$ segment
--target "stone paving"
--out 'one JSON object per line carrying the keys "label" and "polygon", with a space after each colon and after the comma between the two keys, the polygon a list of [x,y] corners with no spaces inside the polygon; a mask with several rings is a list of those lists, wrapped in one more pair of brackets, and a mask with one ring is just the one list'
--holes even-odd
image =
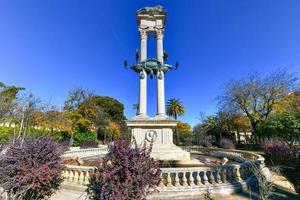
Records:
{"label": "stone paving", "polygon": [[86,193],[71,191],[63,189],[60,190],[53,195],[50,199],[51,200],[84,200],[88,199]]}

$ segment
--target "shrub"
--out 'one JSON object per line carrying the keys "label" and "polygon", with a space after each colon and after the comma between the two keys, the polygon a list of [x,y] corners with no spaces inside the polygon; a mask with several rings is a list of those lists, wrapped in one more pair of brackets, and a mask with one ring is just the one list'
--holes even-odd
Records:
{"label": "shrub", "polygon": [[80,146],[81,149],[96,148],[98,148],[99,147],[97,142],[95,141],[90,141],[92,140],[88,141],[84,141]]}
{"label": "shrub", "polygon": [[4,144],[0,144],[0,154],[1,156],[3,149],[4,151]]}
{"label": "shrub", "polygon": [[230,149],[234,149],[235,147],[234,142],[233,144],[232,140],[226,138],[222,138],[219,143],[219,144],[221,148]]}
{"label": "shrub", "polygon": [[69,133],[64,131],[60,131],[62,132],[54,132],[52,135],[53,139],[58,142],[70,141],[70,137],[71,137]]}
{"label": "shrub", "polygon": [[[268,180],[268,175],[267,175],[265,170],[269,168],[260,169],[262,168],[256,163],[254,162],[248,162],[250,172],[253,174],[257,182],[256,185],[258,189],[259,197],[259,199],[264,200],[268,200],[274,193],[274,189],[273,191],[274,184],[273,182]],[[279,173],[279,168],[273,166],[271,170],[274,172]],[[269,171],[268,172],[269,174]]]}
{"label": "shrub", "polygon": [[39,137],[41,138],[20,140],[8,146],[7,150],[4,155],[1,156],[0,161],[0,183],[11,199],[23,200],[32,200],[43,199],[50,196],[57,189],[62,180],[61,176],[63,168],[60,157],[60,153],[58,149],[58,144],[48,137]]}
{"label": "shrub", "polygon": [[290,161],[296,159],[296,148],[292,147],[291,147],[282,141],[281,141],[277,139],[268,139],[270,140],[266,140],[260,144],[265,153],[266,158],[270,159],[271,160],[275,163],[277,164],[281,164],[287,161]]}
{"label": "shrub", "polygon": [[206,147],[212,147],[212,142],[211,144],[212,138],[211,136],[204,136],[200,138],[199,143],[201,146]]}
{"label": "shrub", "polygon": [[74,134],[74,139],[72,147],[73,146],[79,146],[85,141],[97,140],[96,139],[96,134],[91,132],[78,132]]}
{"label": "shrub", "polygon": [[12,135],[13,129],[9,127],[0,127],[0,144],[7,144],[9,141],[10,137],[12,137]]}
{"label": "shrub", "polygon": [[265,122],[259,127],[258,132],[258,136],[263,137],[268,137],[279,138],[283,140],[290,145],[293,145],[296,141],[300,139],[300,130],[299,132],[300,124],[300,113],[299,111],[297,112],[289,112],[281,113],[273,115]]}
{"label": "shrub", "polygon": [[153,159],[150,155],[152,147],[148,148],[146,146],[140,147],[136,144],[126,142],[125,139],[119,139],[112,143],[108,144],[109,153],[104,158],[98,172],[92,176],[90,185],[88,187],[88,192],[92,199],[99,199],[112,200],[116,199],[120,200],[135,199],[144,199],[149,192],[149,189],[155,188],[160,179],[159,163]]}
{"label": "shrub", "polygon": [[59,143],[58,142],[59,150],[60,154],[62,154],[67,151],[68,151],[70,146],[69,141],[64,141]]}

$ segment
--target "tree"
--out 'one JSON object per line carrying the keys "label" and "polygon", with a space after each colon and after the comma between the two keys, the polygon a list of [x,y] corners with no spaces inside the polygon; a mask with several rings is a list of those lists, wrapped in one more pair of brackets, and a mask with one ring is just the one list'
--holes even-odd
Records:
{"label": "tree", "polygon": [[[185,109],[181,100],[180,99],[172,98],[167,101],[167,112],[166,112],[168,116],[173,117],[176,121],[180,115],[181,116],[185,114]],[[179,142],[179,134],[177,129],[176,127],[177,143]]]}
{"label": "tree", "polygon": [[4,83],[0,82],[0,123],[4,120],[4,116],[11,111],[14,105],[14,102],[16,98],[18,93],[23,90],[24,90],[24,88],[15,86],[6,86]]}
{"label": "tree", "polygon": [[181,116],[185,114],[185,109],[181,100],[180,99],[172,98],[167,101],[167,115],[171,116],[169,117],[174,117],[175,120],[177,120],[179,116]]}
{"label": "tree", "polygon": [[24,96],[19,97],[14,108],[10,114],[10,121],[14,123],[15,125],[14,135],[14,139],[19,138],[23,138],[27,137],[31,132],[32,134],[32,127],[38,124],[36,124],[37,116],[39,116],[39,113],[43,111],[43,106],[40,99],[36,97],[31,93],[27,94],[22,95]]}
{"label": "tree", "polygon": [[79,87],[78,87],[69,91],[68,97],[64,103],[64,110],[69,112],[77,110],[79,107],[85,100],[94,95],[92,92]]}
{"label": "tree", "polygon": [[178,128],[179,133],[184,134],[182,135],[186,135],[190,133],[191,133],[191,126],[187,123],[182,122],[178,122],[177,126]]}
{"label": "tree", "polygon": [[178,122],[177,125],[177,129],[181,137],[185,142],[189,142],[191,140],[190,136],[191,138],[191,126],[187,123],[182,122]]}
{"label": "tree", "polygon": [[258,131],[258,135],[262,137],[277,137],[282,139],[290,146],[292,146],[297,139],[300,139],[300,111],[296,112],[289,112],[281,113],[273,115],[261,125]]}
{"label": "tree", "polygon": [[106,113],[107,113],[111,120],[119,122],[126,120],[126,118],[124,114],[124,105],[117,100],[113,98],[106,96],[93,96],[88,99],[87,100],[87,101],[91,101],[95,103],[95,105],[100,107]]}
{"label": "tree", "polygon": [[98,134],[103,133],[105,141],[108,133],[111,137],[116,136],[125,131],[125,122],[124,109],[124,105],[115,99],[110,97],[102,96],[91,96],[82,103],[79,108],[79,112],[82,116],[90,121],[95,128]]}
{"label": "tree", "polygon": [[53,107],[51,107],[50,110],[48,110],[44,112],[37,113],[37,117],[36,118],[37,122],[36,122],[38,126],[47,129],[49,129],[51,134],[58,131],[61,132],[65,132],[70,133],[75,132],[72,122],[70,114],[71,113],[59,111],[57,108]]}
{"label": "tree", "polygon": [[275,111],[279,113],[288,112],[295,112],[300,110],[300,91],[295,91],[297,92],[290,93],[284,96],[276,106],[275,109]]}
{"label": "tree", "polygon": [[219,112],[215,115],[208,116],[205,120],[204,119],[203,125],[205,129],[207,135],[211,135],[215,137],[218,142],[219,142],[221,138],[226,137],[230,137],[231,133],[233,129],[233,121],[232,114],[225,112]]}
{"label": "tree", "polygon": [[254,74],[249,76],[244,79],[234,79],[227,83],[224,93],[218,97],[220,107],[224,108],[231,111],[238,113],[243,113],[249,118],[253,132],[256,134],[258,129],[259,125],[265,121],[273,111],[276,106],[284,96],[293,91],[295,87],[297,79],[294,75],[288,74],[285,70],[281,70],[270,74],[266,76],[262,76],[258,74]]}
{"label": "tree", "polygon": [[64,116],[71,120],[72,128],[70,133],[69,131],[70,137],[70,147],[73,143],[75,131],[87,131],[90,127],[90,121],[83,117],[82,113],[79,112],[79,108],[82,103],[90,97],[93,96],[93,93],[87,90],[85,90],[81,88],[74,88],[73,90],[69,91],[68,97],[64,103],[63,111],[69,114]]}
{"label": "tree", "polygon": [[198,145],[200,145],[201,139],[206,135],[206,131],[203,123],[204,119],[203,119],[202,123],[200,123],[196,124],[193,128],[192,135],[193,133],[193,142],[197,144]]}
{"label": "tree", "polygon": [[251,129],[251,127],[250,122],[247,116],[239,115],[234,115],[232,119],[234,131],[235,130],[237,134],[238,139],[237,137],[239,143],[241,142],[240,133],[243,132],[245,133],[245,141],[246,139],[246,132],[250,131]]}

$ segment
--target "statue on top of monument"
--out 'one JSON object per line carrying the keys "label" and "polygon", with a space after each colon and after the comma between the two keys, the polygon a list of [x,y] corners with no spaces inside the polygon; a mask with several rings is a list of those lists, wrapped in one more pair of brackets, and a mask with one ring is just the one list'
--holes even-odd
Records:
{"label": "statue on top of monument", "polygon": [[138,10],[137,13],[142,14],[148,14],[153,15],[158,14],[158,15],[162,14],[165,15],[166,13],[165,8],[164,10],[163,6],[159,5],[158,6],[152,7],[145,7]]}

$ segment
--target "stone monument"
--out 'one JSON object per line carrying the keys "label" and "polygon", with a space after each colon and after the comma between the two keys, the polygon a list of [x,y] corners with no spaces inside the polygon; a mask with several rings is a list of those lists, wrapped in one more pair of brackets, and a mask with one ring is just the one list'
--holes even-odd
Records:
{"label": "stone monument", "polygon": [[[173,130],[177,125],[178,122],[168,117],[165,112],[165,93],[164,82],[165,74],[173,68],[171,65],[164,63],[164,56],[163,41],[166,19],[166,13],[162,6],[158,6],[154,7],[146,7],[138,10],[137,15],[138,27],[140,35],[140,49],[139,62],[138,62],[130,67],[139,74],[139,107],[137,115],[131,120],[127,121],[127,126],[131,129],[131,133],[139,145],[145,142],[153,142],[152,157],[158,160],[183,161],[190,161],[190,153],[176,146],[173,142]],[[147,78],[148,74],[152,80],[152,76],[156,76],[157,86],[157,114],[153,117],[149,117],[147,113]],[[157,48],[156,53],[156,58],[147,59],[147,40],[150,35],[155,35]]]}

